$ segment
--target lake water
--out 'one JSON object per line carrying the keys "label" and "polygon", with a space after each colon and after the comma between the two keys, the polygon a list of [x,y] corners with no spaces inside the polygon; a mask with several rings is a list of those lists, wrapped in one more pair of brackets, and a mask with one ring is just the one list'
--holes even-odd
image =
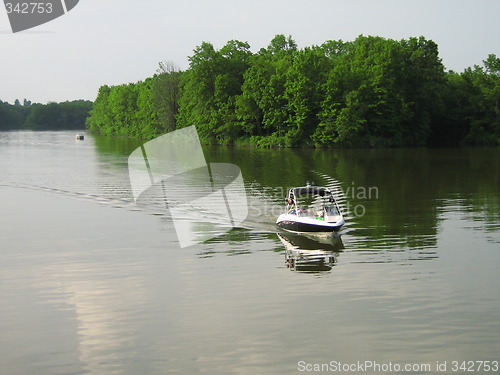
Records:
{"label": "lake water", "polygon": [[[316,373],[320,364],[324,373],[396,373],[387,366],[412,366],[415,374],[450,372],[464,361],[500,361],[500,148],[446,149],[274,150],[205,147],[204,152],[208,162],[234,163],[241,168],[250,206],[249,217],[239,228],[191,247],[181,248],[169,213],[137,206],[132,197],[127,165],[128,155],[139,145],[138,141],[87,136],[84,141],[75,141],[73,132],[0,132],[0,373],[12,375],[51,374],[277,374]],[[309,183],[337,188],[343,192],[343,207],[347,222],[339,240],[278,236],[274,221],[283,208],[286,188]],[[321,249],[334,255],[335,262],[326,267],[294,268],[287,261],[287,246],[311,250]],[[341,368],[359,362],[381,366],[377,368]],[[480,368],[473,362],[476,373],[494,373]]]}

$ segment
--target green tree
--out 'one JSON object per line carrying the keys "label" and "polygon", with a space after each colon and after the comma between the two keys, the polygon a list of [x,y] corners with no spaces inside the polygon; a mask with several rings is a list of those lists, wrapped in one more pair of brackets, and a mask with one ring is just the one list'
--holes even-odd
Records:
{"label": "green tree", "polygon": [[153,82],[151,83],[152,97],[158,116],[159,131],[166,132],[175,130],[177,127],[177,118],[179,110],[179,105],[181,72],[173,63],[165,62],[161,62],[158,69]]}
{"label": "green tree", "polygon": [[287,145],[292,146],[296,146],[302,144],[307,144],[311,136],[317,128],[319,121],[318,114],[321,108],[321,104],[325,97],[326,83],[331,62],[325,54],[323,49],[319,47],[306,48],[296,53],[292,63],[287,73],[287,77],[285,85],[285,95],[290,116],[287,122],[287,133],[286,137]]}
{"label": "green tree", "polygon": [[24,127],[25,119],[25,113],[19,109],[21,107],[11,105],[6,102],[2,102],[0,99],[0,130],[5,130],[20,129]]}
{"label": "green tree", "polygon": [[367,37],[361,36],[351,43],[332,42],[329,49],[332,66],[328,78],[325,98],[318,116],[322,119],[312,137],[317,144],[326,144],[337,143],[351,145],[391,146],[400,145],[425,145],[430,133],[430,119],[435,107],[439,101],[440,86],[444,84],[444,71],[434,43],[423,38],[406,40],[399,42],[378,37]]}
{"label": "green tree", "polygon": [[435,146],[457,146],[461,144],[469,132],[471,123],[476,117],[480,116],[481,111],[478,104],[482,95],[480,90],[472,84],[470,77],[450,71],[446,75],[446,83],[443,89],[442,96],[443,104],[442,111],[436,114],[433,123],[429,144]]}
{"label": "green tree", "polygon": [[237,104],[236,112],[239,119],[244,123],[243,128],[247,134],[267,137],[271,142],[263,142],[270,145],[284,145],[287,132],[287,124],[290,119],[291,114],[288,104],[288,98],[286,92],[287,75],[297,51],[297,46],[293,39],[280,34],[275,37],[267,48],[261,50],[249,60],[250,66],[244,74],[244,81],[242,87],[242,94]]}
{"label": "green tree", "polygon": [[78,129],[83,129],[85,126],[85,121],[93,104],[91,102],[82,100],[58,103],[52,102],[45,105],[39,104],[34,104],[30,106],[30,113],[26,120],[26,127],[32,130],[55,130]]}
{"label": "green tree", "polygon": [[136,83],[133,87],[134,91],[136,92],[135,101],[136,108],[130,121],[130,129],[128,134],[136,138],[144,139],[148,139],[162,134],[163,132],[159,131],[158,117],[158,113],[156,110],[152,88],[154,82],[154,78],[149,78],[142,82]]}
{"label": "green tree", "polygon": [[213,114],[217,143],[232,143],[235,139],[243,134],[243,130],[238,120],[236,113],[236,106],[238,99],[242,94],[242,86],[244,79],[244,74],[249,66],[249,59],[252,54],[248,43],[235,40],[230,40],[219,52],[221,56],[220,63],[221,72],[217,76],[215,81],[214,100],[216,109]]}
{"label": "green tree", "polygon": [[111,125],[114,120],[110,114],[109,107],[109,98],[111,89],[108,85],[104,85],[99,88],[97,97],[94,102],[92,109],[86,123],[89,130],[95,133],[106,135],[110,135],[113,134],[111,130],[112,129]]}
{"label": "green tree", "polygon": [[135,121],[138,108],[137,103],[138,92],[137,85],[133,84],[124,84],[112,88],[109,95],[108,102],[110,114],[112,121],[110,125],[111,127],[111,134],[122,136],[131,135],[133,136],[139,133],[135,128],[136,124]]}
{"label": "green tree", "polygon": [[235,113],[235,107],[238,97],[241,93],[241,87],[243,80],[243,75],[248,66],[248,60],[251,55],[248,43],[233,40],[228,42],[220,51],[216,51],[212,44],[204,42],[194,50],[194,55],[190,57],[190,69],[182,76],[180,106],[178,121],[180,127],[196,125],[200,136],[205,142],[214,143],[224,143],[233,139],[239,134],[239,125]]}
{"label": "green tree", "polygon": [[192,125],[197,125],[200,137],[209,142],[215,142],[215,125],[212,120],[212,115],[216,108],[214,99],[215,87],[215,80],[220,67],[220,56],[214,48],[212,44],[204,42],[194,50],[194,54],[189,58],[190,64],[190,69],[183,74],[181,78],[181,96],[179,100],[179,106],[178,126],[181,128]]}
{"label": "green tree", "polygon": [[442,105],[442,92],[446,82],[446,78],[443,65],[439,56],[437,44],[430,40],[421,37],[400,41],[403,47],[404,57],[407,62],[402,64],[402,75],[405,99],[408,106],[407,116],[405,116],[402,125],[402,129],[403,143],[409,145],[425,145],[429,137],[433,124],[432,120],[437,117]]}
{"label": "green tree", "polygon": [[472,86],[476,95],[472,100],[476,106],[475,116],[471,116],[470,129],[463,143],[470,144],[493,145],[500,145],[500,69],[499,71],[500,60],[494,55],[489,55],[488,59],[484,61],[485,68],[476,65],[474,69],[468,68],[462,75]]}

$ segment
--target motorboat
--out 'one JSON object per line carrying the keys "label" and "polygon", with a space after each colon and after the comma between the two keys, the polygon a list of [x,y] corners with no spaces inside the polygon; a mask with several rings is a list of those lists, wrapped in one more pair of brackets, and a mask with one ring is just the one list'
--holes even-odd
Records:
{"label": "motorboat", "polygon": [[321,232],[339,232],[345,222],[338,205],[331,191],[327,187],[310,186],[291,188],[288,193],[287,200],[286,212],[280,215],[276,222],[277,226],[287,231],[300,233]]}
{"label": "motorboat", "polygon": [[75,139],[78,140],[84,140],[84,135],[79,133],[77,135],[76,133]]}

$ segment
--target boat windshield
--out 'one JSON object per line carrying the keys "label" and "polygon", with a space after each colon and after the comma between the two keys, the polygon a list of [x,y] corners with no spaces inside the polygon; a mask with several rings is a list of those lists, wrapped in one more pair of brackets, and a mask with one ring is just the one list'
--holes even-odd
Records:
{"label": "boat windshield", "polygon": [[340,215],[338,208],[334,205],[326,205],[324,206],[317,206],[307,207],[299,206],[298,208],[294,207],[290,207],[289,213],[303,217],[309,217],[319,219],[323,219],[327,216],[336,216]]}
{"label": "boat windshield", "polygon": [[340,213],[338,209],[335,205],[328,205],[330,206],[325,206],[325,211],[328,216],[336,216],[340,215]]}

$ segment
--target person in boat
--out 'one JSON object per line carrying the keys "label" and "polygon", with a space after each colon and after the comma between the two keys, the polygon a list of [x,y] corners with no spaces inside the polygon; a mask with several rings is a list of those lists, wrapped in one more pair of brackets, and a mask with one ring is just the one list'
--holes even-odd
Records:
{"label": "person in boat", "polygon": [[297,210],[297,211],[299,214],[303,214],[308,213],[308,210],[307,209],[302,207],[298,207]]}
{"label": "person in boat", "polygon": [[295,204],[294,196],[293,195],[288,198],[288,204],[290,207],[290,211],[289,209],[290,214],[296,214],[297,212]]}

